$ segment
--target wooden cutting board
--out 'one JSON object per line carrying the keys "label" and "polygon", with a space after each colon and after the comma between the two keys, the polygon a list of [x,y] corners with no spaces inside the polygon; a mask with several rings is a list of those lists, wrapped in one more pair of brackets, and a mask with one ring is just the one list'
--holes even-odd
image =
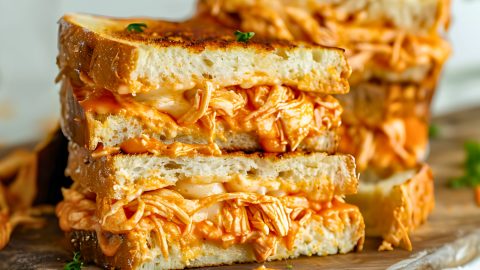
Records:
{"label": "wooden cutting board", "polygon": [[[436,184],[436,207],[428,222],[414,232],[412,238],[414,250],[410,252],[398,249],[393,251],[376,252],[381,239],[367,238],[364,252],[324,257],[304,257],[294,260],[266,263],[266,267],[277,269],[384,269],[396,264],[395,269],[413,269],[417,266],[425,266],[429,269],[452,267],[462,265],[476,257],[480,259],[480,207],[475,206],[473,190],[469,189],[453,190],[446,187],[446,182],[451,178],[461,174],[464,155],[463,145],[465,140],[472,139],[480,141],[480,108],[437,117],[432,121],[440,128],[440,135],[431,142],[430,157],[428,161],[434,172]],[[59,229],[55,218],[51,216],[47,220],[46,226],[40,230],[20,228],[15,231],[9,244],[0,254],[0,269],[61,269],[72,256],[68,249],[68,244]],[[254,269],[260,264],[242,264],[240,265],[206,268],[219,270]],[[97,269],[94,265],[86,268]]]}

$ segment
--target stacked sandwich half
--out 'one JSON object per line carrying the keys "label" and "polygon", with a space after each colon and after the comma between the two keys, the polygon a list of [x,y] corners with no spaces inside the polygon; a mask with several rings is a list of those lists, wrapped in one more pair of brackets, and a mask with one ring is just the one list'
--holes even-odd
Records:
{"label": "stacked sandwich half", "polygon": [[448,27],[450,16],[450,0],[444,0],[272,0],[249,1],[245,0],[201,0],[199,6],[198,16],[211,16],[221,24],[247,31],[253,31],[258,35],[289,40],[300,40],[344,48],[353,71],[350,81],[351,91],[348,95],[337,96],[345,110],[342,119],[340,152],[349,153],[355,156],[359,171],[363,172],[358,196],[352,198],[352,202],[360,206],[365,218],[367,235],[382,236],[385,240],[381,248],[386,250],[398,245],[412,249],[408,234],[415,227],[424,222],[433,207],[433,181],[429,166],[421,164],[427,155],[429,110],[430,104],[442,67],[451,50],[443,36]]}
{"label": "stacked sandwich half", "polygon": [[323,255],[348,252],[356,248],[361,250],[364,237],[364,223],[358,208],[344,202],[343,196],[357,192],[357,182],[354,158],[349,155],[335,154],[342,107],[332,95],[349,92],[348,77],[351,71],[342,50],[307,44],[250,39],[249,34],[221,28],[202,20],[173,23],[143,18],[119,19],[74,14],[65,16],[60,21],[58,64],[61,70],[62,129],[70,141],[67,173],[74,181],[73,187],[63,190],[64,200],[56,207],[61,227],[85,260],[92,260],[101,265],[123,269],[168,269],[293,258],[302,255]]}

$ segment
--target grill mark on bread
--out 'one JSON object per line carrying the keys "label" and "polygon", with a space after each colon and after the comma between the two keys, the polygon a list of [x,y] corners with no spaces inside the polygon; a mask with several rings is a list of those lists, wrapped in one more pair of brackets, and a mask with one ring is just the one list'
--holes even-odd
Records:
{"label": "grill mark on bread", "polygon": [[[143,20],[148,26],[143,32],[129,32],[122,29],[112,29],[110,33],[118,39],[145,43],[152,45],[164,47],[179,46],[198,52],[202,51],[207,47],[224,49],[230,47],[255,48],[259,50],[272,51],[279,48],[290,49],[295,49],[298,45],[296,42],[279,39],[268,39],[255,36],[247,42],[238,42],[234,34],[235,29],[225,27],[206,18],[200,19],[194,19],[183,22],[170,22],[151,20],[139,18],[139,20]],[[126,26],[135,19],[126,19],[125,24]],[[307,44],[301,44],[306,47],[314,47]],[[331,47],[324,47],[334,49],[343,50],[343,49]]]}

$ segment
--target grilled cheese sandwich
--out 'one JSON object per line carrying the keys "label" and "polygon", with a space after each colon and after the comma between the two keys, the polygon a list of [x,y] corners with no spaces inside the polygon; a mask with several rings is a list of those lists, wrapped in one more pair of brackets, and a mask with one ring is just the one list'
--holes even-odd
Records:
{"label": "grilled cheese sandwich", "polygon": [[[341,104],[331,95],[349,92],[348,77],[351,71],[342,50],[305,43],[261,39],[237,40],[234,29],[220,27],[205,18],[176,23],[144,18],[118,19],[87,15],[65,15],[60,22],[58,66],[60,70],[62,114],[61,127],[70,141],[67,173],[74,181],[73,187],[63,190],[64,199],[55,209],[61,226],[84,259],[106,267],[126,269],[169,269],[293,258],[302,255],[326,255],[363,249],[364,223],[358,208],[344,202],[344,195],[356,193],[358,181],[353,156],[336,154],[337,133],[341,124]],[[141,29],[130,30],[133,23]]]}

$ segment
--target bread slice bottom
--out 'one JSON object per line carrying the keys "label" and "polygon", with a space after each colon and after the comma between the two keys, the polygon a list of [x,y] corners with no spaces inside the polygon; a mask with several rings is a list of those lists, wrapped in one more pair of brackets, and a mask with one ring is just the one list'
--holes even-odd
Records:
{"label": "bread slice bottom", "polygon": [[384,239],[382,244],[378,250],[390,250],[394,247],[401,247],[408,250],[412,250],[412,246],[409,235],[413,230],[426,221],[434,206],[434,187],[433,176],[430,167],[425,164],[414,169],[395,174],[389,178],[372,182],[365,181],[372,180],[373,177],[362,177],[359,187],[358,193],[347,197],[347,202],[351,203],[359,207],[365,220],[367,236],[379,236]]}
{"label": "bread slice bottom", "polygon": [[[252,262],[257,261],[251,244],[235,244],[225,248],[212,241],[203,241],[190,246],[186,249],[181,247],[180,242],[185,239],[169,242],[169,257],[164,257],[157,246],[129,237],[123,238],[123,243],[114,256],[105,256],[99,246],[96,231],[85,231],[75,230],[67,233],[67,235],[74,249],[80,252],[85,261],[93,262],[106,268],[111,267],[121,269],[181,269],[191,267],[200,267]],[[308,256],[316,255],[321,256],[349,252],[355,249],[362,250],[364,238],[364,223],[361,215],[357,208],[352,208],[342,208],[331,210],[328,216],[313,216],[308,224],[299,228],[294,240],[294,244],[291,249],[287,248],[285,239],[277,242],[274,253],[267,258],[268,261],[299,257],[303,255]],[[150,245],[151,256],[144,256],[138,253],[139,248]]]}
{"label": "bread slice bottom", "polygon": [[99,158],[93,158],[91,152],[86,149],[70,142],[67,173],[76,182],[100,196],[120,199],[139,192],[139,190],[148,191],[175,185],[180,181],[185,181],[198,184],[223,183],[238,183],[239,191],[252,190],[268,186],[266,192],[282,191],[288,193],[304,193],[311,199],[324,201],[332,199],[334,195],[355,194],[357,187],[357,177],[355,171],[355,163],[353,157],[349,155],[329,155],[325,153],[310,153],[294,152],[282,154],[262,153],[245,154],[241,152],[225,154],[218,156],[199,155],[172,157],[166,156],[157,156],[148,154],[134,155],[120,154],[103,156]]}

